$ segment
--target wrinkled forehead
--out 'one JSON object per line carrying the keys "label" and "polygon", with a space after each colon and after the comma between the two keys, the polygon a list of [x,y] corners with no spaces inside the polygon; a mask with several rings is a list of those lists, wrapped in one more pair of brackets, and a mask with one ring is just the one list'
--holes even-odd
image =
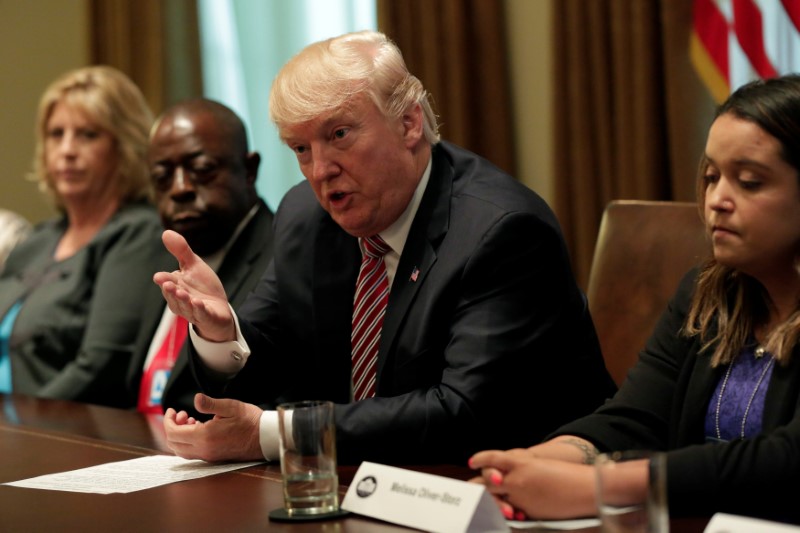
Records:
{"label": "wrinkled forehead", "polygon": [[279,128],[279,137],[285,143],[302,139],[321,134],[337,124],[352,124],[360,122],[368,115],[375,113],[378,109],[372,100],[369,94],[363,92],[354,95],[337,106],[325,110],[306,120],[282,124]]}
{"label": "wrinkled forehead", "polygon": [[150,142],[151,152],[167,148],[177,151],[181,150],[189,152],[204,151],[227,154],[235,152],[237,140],[235,134],[227,127],[219,121],[214,120],[212,115],[205,113],[177,113],[163,117],[154,127]]}

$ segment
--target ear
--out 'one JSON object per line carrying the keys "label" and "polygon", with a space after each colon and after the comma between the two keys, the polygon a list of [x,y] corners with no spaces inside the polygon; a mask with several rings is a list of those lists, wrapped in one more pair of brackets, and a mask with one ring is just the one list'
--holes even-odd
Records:
{"label": "ear", "polygon": [[245,158],[245,165],[247,180],[248,184],[253,185],[256,181],[261,160],[259,152],[254,151],[247,154]]}
{"label": "ear", "polygon": [[407,147],[411,148],[416,147],[419,142],[424,139],[424,122],[422,106],[416,102],[405,111],[402,116],[403,136]]}

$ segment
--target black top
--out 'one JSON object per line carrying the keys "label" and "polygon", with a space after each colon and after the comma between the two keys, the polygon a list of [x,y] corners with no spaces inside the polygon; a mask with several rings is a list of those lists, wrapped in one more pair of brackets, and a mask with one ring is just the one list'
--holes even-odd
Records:
{"label": "black top", "polygon": [[755,438],[723,443],[705,443],[704,425],[708,404],[725,368],[710,368],[711,349],[701,354],[698,338],[686,338],[679,333],[688,312],[696,274],[694,269],[685,277],[617,395],[594,413],[559,429],[557,434],[574,434],[593,442],[602,451],[637,449],[670,450],[667,457],[667,483],[670,513],[674,515],[708,515],[719,511],[799,522],[800,472],[800,354],[796,347],[789,366],[775,366],[764,404],[762,435]]}

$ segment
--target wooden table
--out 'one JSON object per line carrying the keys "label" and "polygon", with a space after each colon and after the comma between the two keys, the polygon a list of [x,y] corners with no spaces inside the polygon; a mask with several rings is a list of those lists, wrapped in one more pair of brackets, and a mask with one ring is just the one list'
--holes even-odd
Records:
{"label": "wooden table", "polygon": [[[409,529],[362,517],[353,516],[333,521],[286,523],[270,522],[268,512],[283,505],[279,464],[264,464],[245,469],[126,494],[89,494],[0,486],[0,532],[57,531],[165,532],[250,531],[351,533],[364,532],[383,533],[409,531]],[[0,483],[161,453],[170,453],[166,447],[160,417],[78,403],[36,399],[18,395],[0,395]],[[473,475],[468,469],[452,466],[410,468],[464,480]],[[703,521],[673,522],[673,532],[702,532]],[[342,495],[356,472],[356,467],[339,467]],[[595,528],[580,531],[595,532]]]}

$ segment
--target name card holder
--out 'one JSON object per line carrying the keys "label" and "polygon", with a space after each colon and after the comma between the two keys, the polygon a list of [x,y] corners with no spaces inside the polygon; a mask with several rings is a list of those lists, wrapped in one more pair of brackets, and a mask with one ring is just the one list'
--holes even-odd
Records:
{"label": "name card holder", "polygon": [[375,463],[362,462],[341,504],[341,508],[354,513],[409,527],[440,533],[461,533],[474,532],[493,533],[508,532],[509,528],[497,505],[482,485]]}

